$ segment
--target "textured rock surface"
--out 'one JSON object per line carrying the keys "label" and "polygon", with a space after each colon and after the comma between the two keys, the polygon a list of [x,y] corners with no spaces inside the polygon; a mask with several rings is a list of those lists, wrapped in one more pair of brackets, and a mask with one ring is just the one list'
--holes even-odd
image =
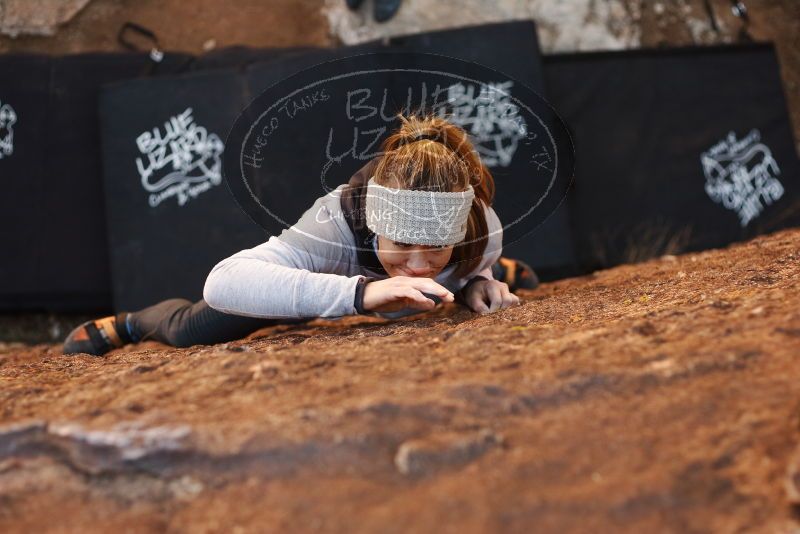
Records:
{"label": "textured rock surface", "polygon": [[438,0],[405,0],[397,14],[387,22],[377,24],[372,17],[372,1],[364,2],[358,11],[350,11],[342,0],[325,0],[325,12],[332,32],[345,44],[354,44],[381,37],[462,26],[521,19],[535,19],[538,25],[543,48],[547,51],[611,49],[636,47],[640,41],[638,21],[640,13],[639,3],[620,0],[609,0],[601,2],[590,0],[553,1],[549,0],[499,0],[491,2],[480,0],[460,0],[456,2],[442,2]]}
{"label": "textured rock surface", "polygon": [[90,0],[0,0],[0,33],[14,37],[20,34],[51,35],[56,31],[57,26],[70,20],[88,4]]}
{"label": "textured rock surface", "polygon": [[548,284],[525,294],[523,306],[483,317],[450,307],[418,319],[393,322],[365,319],[266,329],[231,344],[174,349],[153,343],[126,347],[103,358],[61,356],[59,346],[5,347],[0,354],[0,532],[128,531],[517,532],[730,532],[739,531],[794,532],[799,528],[792,509],[800,494],[796,450],[800,441],[800,230],[793,229],[722,250],[660,259]]}

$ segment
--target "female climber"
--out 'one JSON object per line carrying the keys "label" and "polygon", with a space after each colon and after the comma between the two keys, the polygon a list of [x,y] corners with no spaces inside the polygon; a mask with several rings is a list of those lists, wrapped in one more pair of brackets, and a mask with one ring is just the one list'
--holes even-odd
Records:
{"label": "female climber", "polygon": [[65,354],[84,353],[100,355],[129,343],[153,339],[176,347],[227,342],[271,325],[306,321],[313,318],[364,314],[393,318],[433,309],[438,303],[456,301],[479,313],[493,312],[520,303],[513,290],[538,286],[536,274],[523,262],[502,258],[502,225],[491,206],[494,195],[494,180],[463,129],[437,116],[398,115],[400,127],[382,143],[381,151],[348,181],[317,200],[295,225],[254,248],[243,250],[219,262],[208,275],[200,302],[172,298],[135,312],[125,312],[83,323],[66,337],[63,348]]}

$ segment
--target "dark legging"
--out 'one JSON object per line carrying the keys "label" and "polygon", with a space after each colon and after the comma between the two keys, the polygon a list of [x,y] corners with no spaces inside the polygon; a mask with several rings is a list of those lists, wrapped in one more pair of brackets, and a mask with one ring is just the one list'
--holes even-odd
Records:
{"label": "dark legging", "polygon": [[211,308],[203,299],[193,303],[189,300],[176,298],[166,300],[137,312],[129,313],[127,321],[133,341],[154,340],[177,347],[184,347],[201,344],[215,344],[239,339],[261,328],[282,324],[293,324],[306,322],[312,319],[276,319],[254,318],[224,313]]}

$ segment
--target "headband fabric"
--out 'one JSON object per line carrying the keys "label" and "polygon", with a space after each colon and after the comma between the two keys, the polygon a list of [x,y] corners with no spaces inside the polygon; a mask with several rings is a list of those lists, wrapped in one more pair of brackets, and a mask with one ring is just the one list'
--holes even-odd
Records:
{"label": "headband fabric", "polygon": [[467,227],[467,222],[474,198],[474,190],[470,184],[467,190],[459,192],[437,192],[388,188],[375,183],[374,176],[368,180],[366,198],[366,221],[368,228],[377,234],[401,243],[440,246],[457,244],[465,238]]}

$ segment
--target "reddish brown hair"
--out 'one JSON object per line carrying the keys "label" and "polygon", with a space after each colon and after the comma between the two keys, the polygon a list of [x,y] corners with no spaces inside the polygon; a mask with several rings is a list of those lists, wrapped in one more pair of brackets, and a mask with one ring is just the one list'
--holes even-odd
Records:
{"label": "reddish brown hair", "polygon": [[[454,246],[450,264],[457,264],[455,273],[459,276],[464,276],[479,266],[488,242],[488,227],[483,205],[490,207],[494,198],[495,188],[493,176],[483,163],[464,130],[443,118],[432,115],[420,116],[413,114],[406,116],[399,112],[400,127],[384,141],[381,147],[382,155],[375,169],[375,180],[378,184],[393,188],[445,192],[465,191],[470,184],[474,188],[475,196],[468,219],[467,230],[464,240]],[[421,135],[437,138],[418,140],[414,139]]]}

